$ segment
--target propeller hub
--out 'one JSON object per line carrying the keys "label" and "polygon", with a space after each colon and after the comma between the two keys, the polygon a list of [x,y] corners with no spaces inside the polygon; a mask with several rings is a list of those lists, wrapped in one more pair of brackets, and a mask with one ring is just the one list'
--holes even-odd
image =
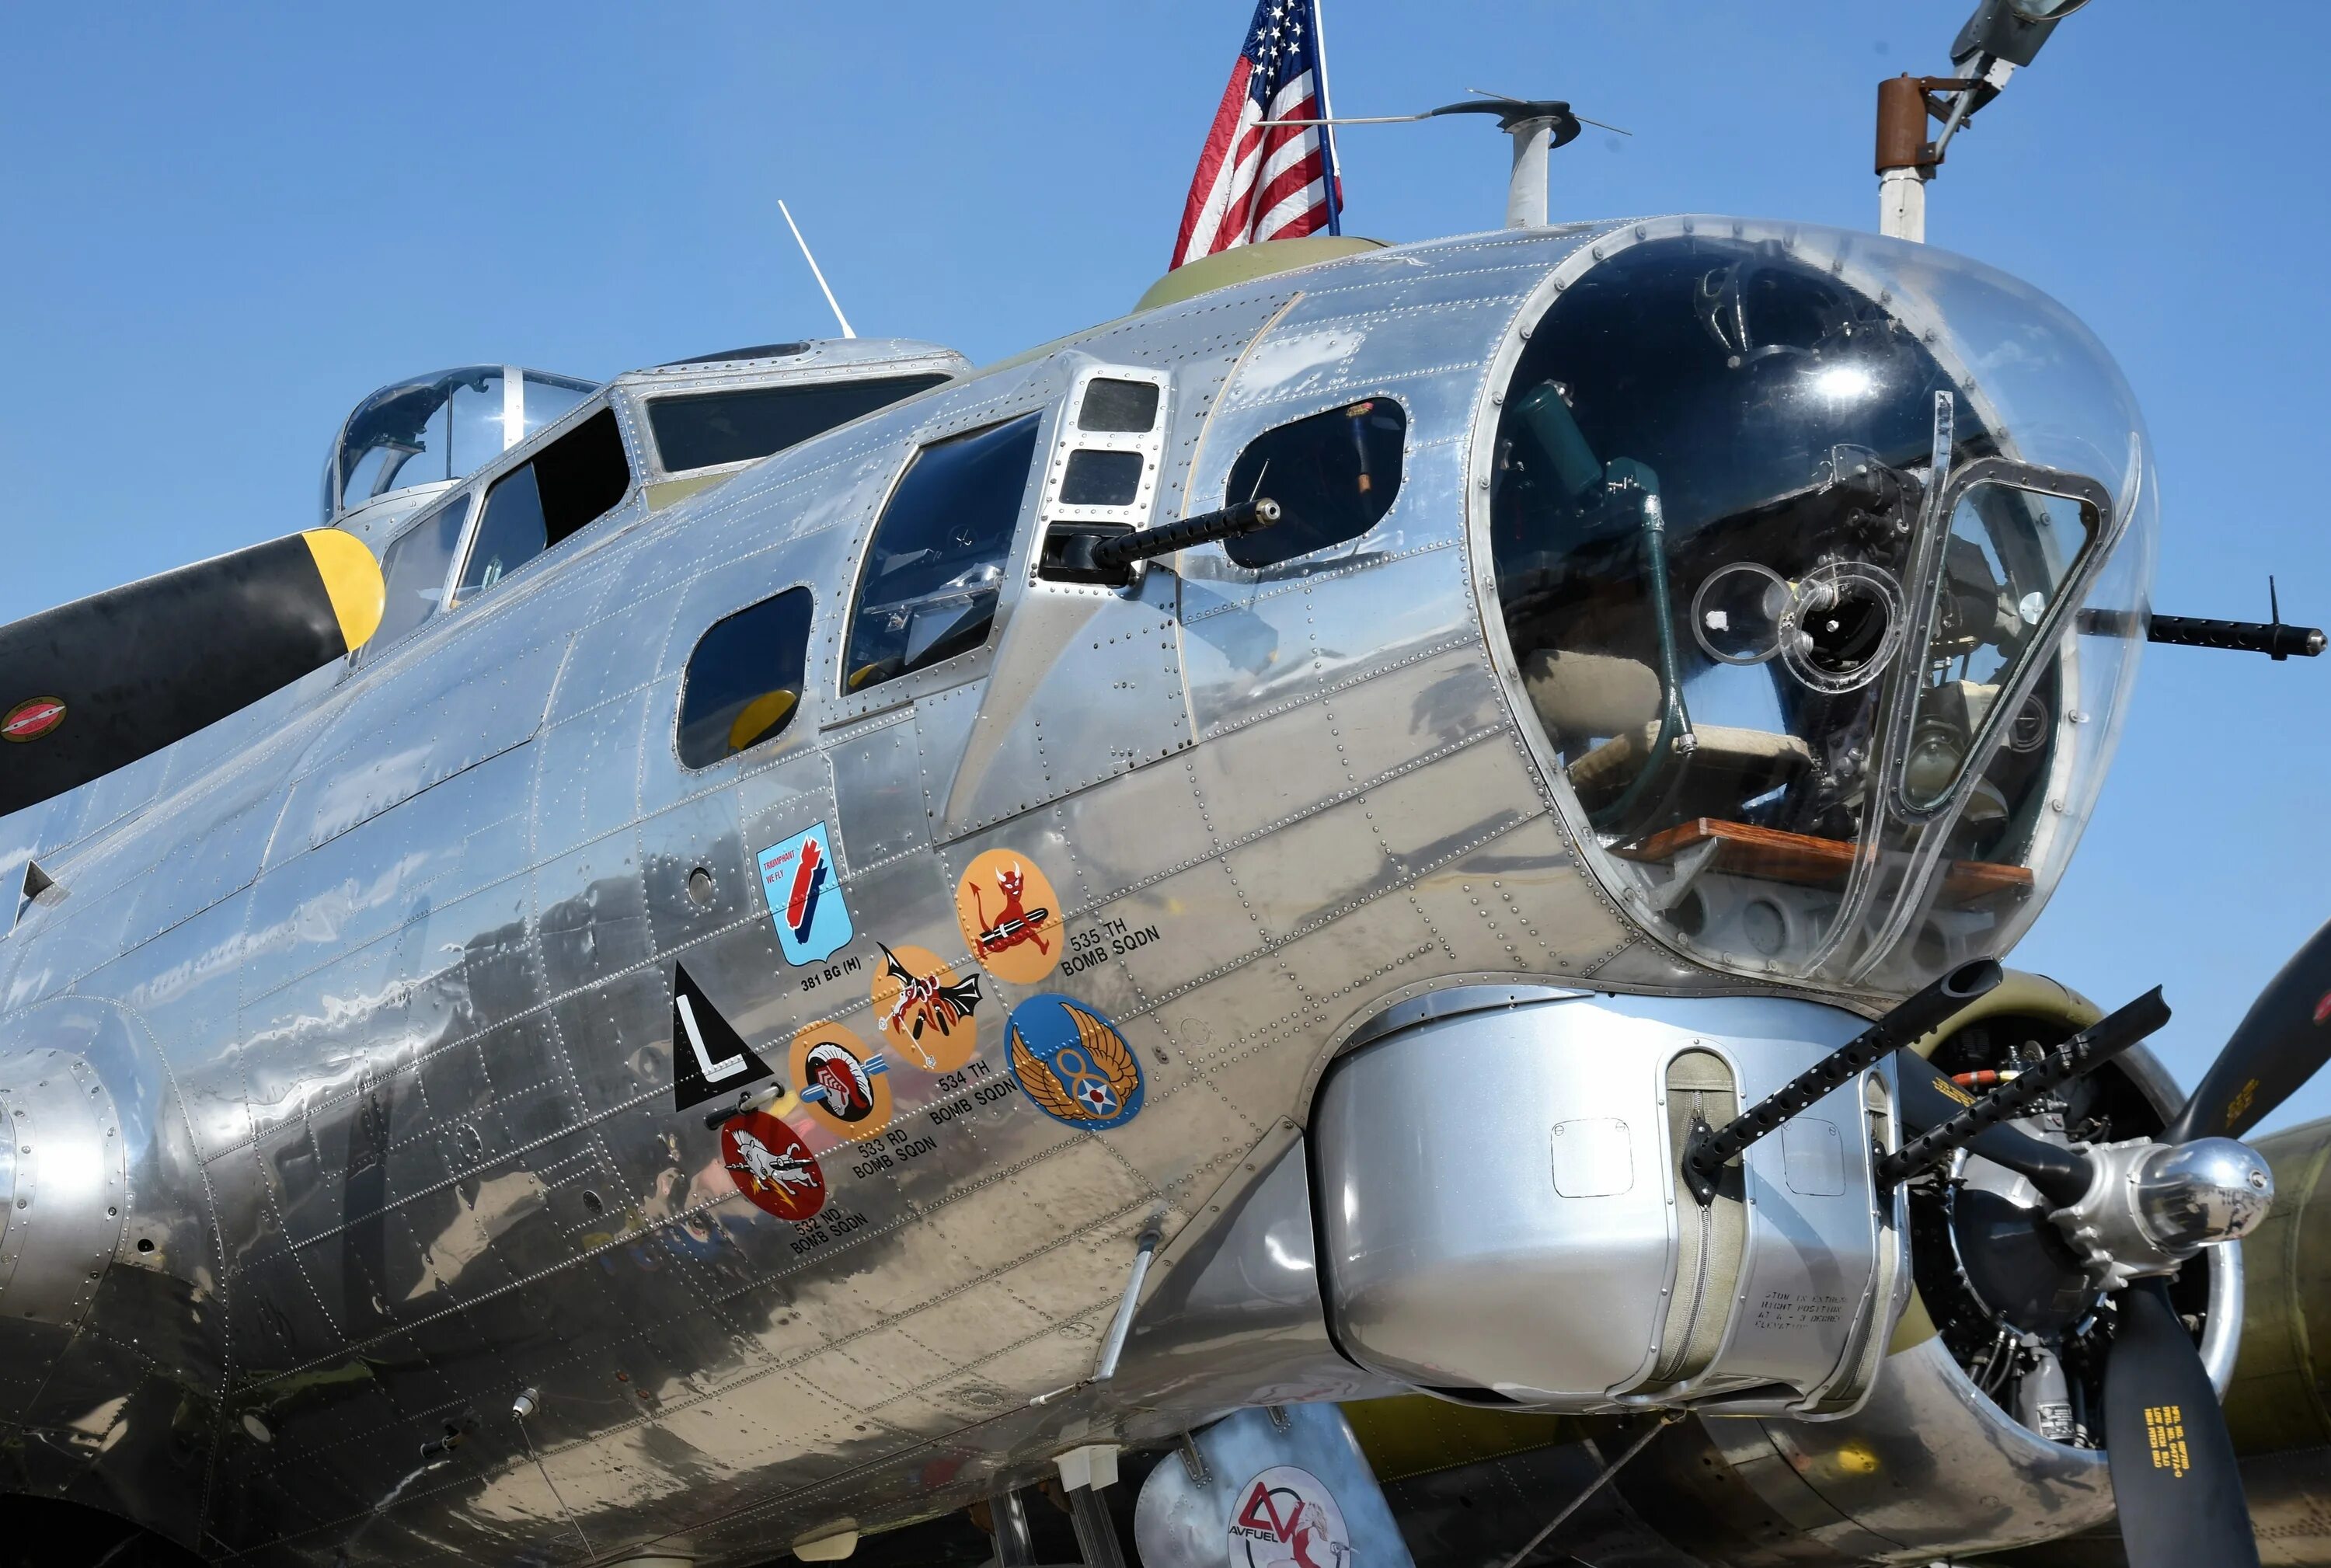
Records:
{"label": "propeller hub", "polygon": [[2078,1202],[2050,1215],[2081,1258],[2092,1283],[2102,1289],[2117,1289],[2135,1278],[2170,1274],[2203,1247],[2246,1236],[2263,1221],[2272,1202],[2274,1181],[2265,1160],[2247,1145],[2231,1138],[2212,1137],[2171,1145],[2143,1139],[2089,1147],[2084,1152],[2093,1172],[2088,1190]]}

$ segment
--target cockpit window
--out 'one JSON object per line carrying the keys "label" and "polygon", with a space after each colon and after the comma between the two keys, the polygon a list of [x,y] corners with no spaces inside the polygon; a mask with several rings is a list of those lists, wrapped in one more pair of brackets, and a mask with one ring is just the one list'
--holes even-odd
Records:
{"label": "cockpit window", "polygon": [[381,622],[366,646],[366,655],[387,647],[421,625],[440,605],[448,575],[474,499],[465,492],[421,518],[390,545],[383,555],[382,567],[385,594]]}
{"label": "cockpit window", "polygon": [[534,371],[520,372],[512,385],[509,366],[480,364],[437,372],[381,388],[360,404],[345,423],[328,460],[324,489],[324,521],[395,490],[463,478],[576,404],[595,389],[592,383]]}
{"label": "cockpit window", "polygon": [[535,556],[560,544],[620,504],[632,484],[630,470],[614,413],[604,406],[525,463],[492,482],[456,597],[463,599],[490,586]]}
{"label": "cockpit window", "polygon": [[924,448],[912,461],[875,527],[855,606],[844,668],[844,689],[856,692],[984,644],[992,625],[1004,570],[1025,499],[1041,417],[1032,414]]}
{"label": "cockpit window", "polygon": [[347,510],[396,489],[460,478],[504,451],[504,398],[500,366],[473,366],[442,373],[376,394],[350,420],[340,442],[338,510]]}
{"label": "cockpit window", "polygon": [[661,397],[648,403],[648,417],[663,471],[673,473],[760,459],[947,381],[943,375],[918,375],[813,385],[781,385]]}
{"label": "cockpit window", "polygon": [[795,587],[723,619],[709,629],[690,656],[684,679],[679,718],[678,751],[684,766],[701,769],[778,736],[794,718],[801,699],[813,615],[812,594],[806,587]]}
{"label": "cockpit window", "polygon": [[1225,552],[1234,564],[1252,570],[1270,565],[1365,535],[1389,510],[1401,487],[1406,420],[1399,403],[1379,395],[1268,431],[1244,448],[1231,471],[1226,495],[1235,503],[1264,496],[1280,503],[1283,520],[1270,527],[1225,541]]}

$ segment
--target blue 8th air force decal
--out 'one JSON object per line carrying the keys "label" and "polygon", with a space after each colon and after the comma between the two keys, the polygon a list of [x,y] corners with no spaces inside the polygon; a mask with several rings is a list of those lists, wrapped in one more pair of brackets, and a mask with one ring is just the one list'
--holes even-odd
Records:
{"label": "blue 8th air force decal", "polygon": [[1144,1091],[1141,1069],[1133,1050],[1112,1022],[1075,999],[1055,993],[1040,993],[1021,1003],[1011,1013],[1008,1027],[1009,1068],[1023,1091],[1045,1114],[1070,1126],[1099,1130],[1122,1126],[1140,1112]]}

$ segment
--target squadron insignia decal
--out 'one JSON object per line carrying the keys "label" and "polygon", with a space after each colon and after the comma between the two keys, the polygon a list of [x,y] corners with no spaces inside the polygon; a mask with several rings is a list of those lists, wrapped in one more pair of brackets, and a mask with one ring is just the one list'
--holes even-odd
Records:
{"label": "squadron insignia decal", "polygon": [[871,982],[871,998],[878,1026],[902,1063],[930,1072],[948,1072],[964,1066],[976,1052],[975,1011],[983,997],[977,974],[957,982],[951,968],[932,951],[909,946],[894,949],[878,942],[885,962]]}
{"label": "squadron insignia decal", "polygon": [[717,1010],[681,965],[675,964],[673,976],[674,998],[671,1037],[675,1110],[683,1110],[772,1074],[768,1067]]}
{"label": "squadron insignia decal", "polygon": [[1335,1498],[1316,1475],[1296,1466],[1279,1466],[1263,1470],[1247,1483],[1228,1531],[1231,1563],[1244,1568],[1344,1568],[1353,1554],[1352,1536]]}
{"label": "squadron insignia decal", "polygon": [[1059,965],[1063,948],[1061,903],[1051,882],[1032,860],[1010,851],[992,850],[976,856],[959,879],[956,901],[959,925],[979,964],[1001,979],[1018,984],[1040,984]]}
{"label": "squadron insignia decal", "polygon": [[855,931],[835,872],[823,822],[758,853],[758,864],[765,894],[786,962],[796,966],[821,962],[851,940]]}
{"label": "squadron insignia decal", "polygon": [[1101,1130],[1123,1125],[1139,1113],[1145,1094],[1141,1069],[1134,1051],[1111,1022],[1070,997],[1043,993],[1014,1007],[1008,1023],[1009,1062],[1013,1077],[1037,1107],[1053,1118],[1075,1126]]}
{"label": "squadron insignia decal", "polygon": [[746,1111],[724,1123],[721,1129],[722,1162],[740,1193],[758,1208],[775,1217],[797,1223],[812,1219],[824,1207],[827,1193],[821,1167],[798,1134],[784,1121],[758,1111]]}
{"label": "squadron insignia decal", "polygon": [[55,697],[38,697],[18,703],[0,719],[0,737],[13,743],[24,743],[41,738],[61,725],[67,713],[67,704]]}
{"label": "squadron insignia decal", "polygon": [[798,1085],[801,1106],[821,1126],[843,1139],[861,1140],[879,1135],[891,1120],[893,1103],[887,1062],[880,1054],[870,1054],[857,1036],[839,1025],[826,1024],[805,1027],[794,1039],[791,1057],[792,1078]]}

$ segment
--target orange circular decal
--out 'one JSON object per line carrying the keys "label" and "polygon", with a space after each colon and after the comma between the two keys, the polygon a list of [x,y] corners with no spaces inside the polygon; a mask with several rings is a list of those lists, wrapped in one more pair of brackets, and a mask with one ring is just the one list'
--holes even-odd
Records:
{"label": "orange circular decal", "polygon": [[1063,911],[1056,890],[1033,861],[1012,851],[992,850],[976,856],[958,882],[956,902],[959,925],[978,962],[999,978],[1017,984],[1034,984],[1047,978],[1061,957]]}
{"label": "orange circular decal", "polygon": [[52,697],[38,697],[20,702],[0,718],[0,736],[10,742],[24,743],[38,739],[56,728],[65,717],[68,707],[62,699]]}
{"label": "orange circular decal", "polygon": [[872,1053],[852,1031],[835,1024],[815,1024],[798,1031],[791,1049],[791,1079],[798,1087],[799,1105],[821,1126],[842,1139],[863,1140],[880,1134],[891,1120],[893,1103],[887,1061],[880,1053]]}
{"label": "orange circular decal", "polygon": [[984,999],[977,974],[960,981],[937,953],[908,945],[894,949],[879,942],[883,960],[871,983],[871,1002],[888,1060],[928,1072],[948,1072],[964,1066],[976,1052],[976,1010]]}

